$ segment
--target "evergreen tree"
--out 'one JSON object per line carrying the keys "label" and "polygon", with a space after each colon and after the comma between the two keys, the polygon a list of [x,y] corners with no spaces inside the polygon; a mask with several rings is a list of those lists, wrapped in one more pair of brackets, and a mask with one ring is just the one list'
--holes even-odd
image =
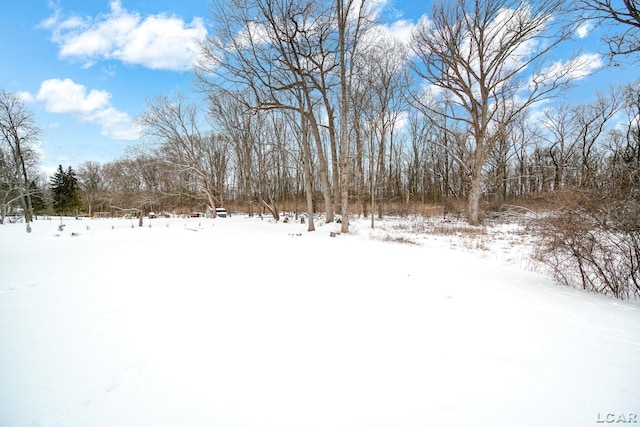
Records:
{"label": "evergreen tree", "polygon": [[44,194],[41,188],[39,188],[35,181],[32,180],[29,187],[29,192],[31,196],[32,203],[32,207],[35,214],[39,214],[45,210],[47,206],[45,201]]}
{"label": "evergreen tree", "polygon": [[53,207],[55,212],[61,215],[65,208],[64,203],[65,203],[64,190],[65,173],[60,164],[56,172],[50,179],[50,189],[52,194],[53,202]]}
{"label": "evergreen tree", "polygon": [[50,178],[50,188],[53,198],[53,207],[56,213],[60,215],[66,212],[77,209],[81,206],[80,197],[80,191],[79,184],[73,169],[69,166],[66,172],[65,172],[60,164],[55,174]]}
{"label": "evergreen tree", "polygon": [[68,197],[67,203],[67,209],[76,211],[80,209],[82,205],[81,200],[80,190],[80,186],[74,170],[69,166],[66,173],[66,193]]}

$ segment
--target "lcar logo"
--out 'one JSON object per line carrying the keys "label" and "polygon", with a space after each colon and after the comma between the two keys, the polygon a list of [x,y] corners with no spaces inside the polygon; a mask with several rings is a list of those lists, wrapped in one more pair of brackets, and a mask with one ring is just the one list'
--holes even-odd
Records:
{"label": "lcar logo", "polygon": [[596,423],[617,424],[621,423],[624,424],[637,424],[637,420],[638,418],[637,413],[605,413],[607,414],[598,413]]}

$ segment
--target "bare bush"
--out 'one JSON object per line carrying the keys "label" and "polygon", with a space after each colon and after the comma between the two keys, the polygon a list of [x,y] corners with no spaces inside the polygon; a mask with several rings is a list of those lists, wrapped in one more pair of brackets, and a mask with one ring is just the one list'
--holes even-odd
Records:
{"label": "bare bush", "polygon": [[536,230],[540,238],[536,252],[536,258],[548,266],[555,279],[562,284],[570,286],[579,286],[587,290],[622,299],[636,298],[640,297],[640,226],[638,222],[640,206],[636,200],[611,200],[610,196],[599,192],[563,192],[564,207],[538,223]]}

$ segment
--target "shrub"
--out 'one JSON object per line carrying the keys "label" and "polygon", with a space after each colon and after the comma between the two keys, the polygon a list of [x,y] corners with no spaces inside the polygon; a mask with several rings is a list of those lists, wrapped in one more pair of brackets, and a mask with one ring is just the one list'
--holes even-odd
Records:
{"label": "shrub", "polygon": [[576,191],[562,193],[564,207],[538,222],[536,229],[539,239],[536,251],[536,258],[548,266],[552,274],[559,283],[571,286],[579,286],[587,290],[624,299],[640,297],[640,202],[631,198],[623,200],[616,200],[603,192],[593,191]]}

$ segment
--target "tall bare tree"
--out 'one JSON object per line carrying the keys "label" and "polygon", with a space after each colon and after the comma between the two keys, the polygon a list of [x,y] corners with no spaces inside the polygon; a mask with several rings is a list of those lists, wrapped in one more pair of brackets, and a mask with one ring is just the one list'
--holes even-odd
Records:
{"label": "tall bare tree", "polygon": [[342,221],[341,226],[341,233],[349,233],[349,189],[351,182],[350,160],[351,150],[351,145],[349,129],[349,122],[350,100],[354,76],[355,60],[363,40],[363,35],[367,29],[370,16],[368,12],[368,2],[364,0],[336,0],[336,10],[338,33],[337,45],[339,70],[340,94],[340,131],[339,154],[339,185]]}
{"label": "tall bare tree", "polygon": [[29,167],[31,162],[35,161],[35,154],[33,149],[42,131],[36,126],[33,114],[27,110],[21,97],[15,94],[6,92],[3,88],[0,92],[0,132],[2,139],[1,143],[7,147],[10,154],[5,160],[11,163],[10,168],[13,172],[12,180],[9,184],[17,189],[19,199],[23,208],[27,232],[31,232],[31,223],[33,219],[33,210],[30,191]]}
{"label": "tall bare tree", "polygon": [[[480,223],[479,206],[482,189],[483,170],[488,155],[504,133],[504,129],[525,109],[536,102],[553,95],[572,80],[572,72],[584,64],[575,59],[560,65],[552,65],[546,54],[572,34],[559,17],[566,11],[567,3],[562,0],[544,0],[533,2],[521,2],[517,0],[458,0],[454,2],[434,6],[430,18],[422,20],[413,36],[412,48],[416,56],[412,69],[432,90],[432,94],[441,100],[433,105],[424,101],[424,92],[415,96],[414,101],[433,116],[446,117],[449,122],[458,122],[467,134],[468,161],[459,162],[470,182],[467,207],[467,218],[470,224]],[[443,108],[437,104],[452,101],[452,109]]]}

